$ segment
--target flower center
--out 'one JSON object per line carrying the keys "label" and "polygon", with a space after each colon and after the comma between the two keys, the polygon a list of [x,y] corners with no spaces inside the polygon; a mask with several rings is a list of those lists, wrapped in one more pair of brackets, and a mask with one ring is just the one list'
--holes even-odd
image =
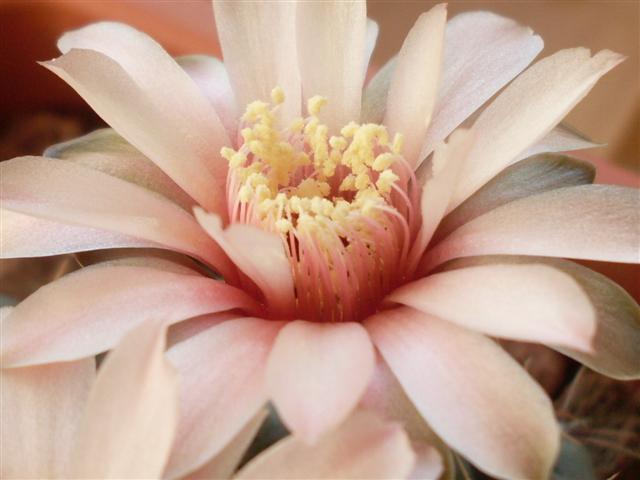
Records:
{"label": "flower center", "polygon": [[277,112],[284,99],[283,91],[277,87],[271,94],[271,104],[259,101],[249,104],[242,119],[241,140],[238,150],[226,147],[222,151],[230,166],[227,187],[230,222],[254,224],[281,236],[291,264],[295,287],[297,317],[317,321],[353,321],[370,314],[387,292],[403,280],[409,247],[419,225],[416,218],[417,192],[415,176],[401,154],[402,136],[397,133],[391,141],[385,127],[377,124],[358,124],[352,122],[343,127],[339,135],[330,136],[328,127],[320,122],[319,114],[327,101],[319,95],[310,99],[307,106],[308,117],[295,119],[286,129],[277,128]]}

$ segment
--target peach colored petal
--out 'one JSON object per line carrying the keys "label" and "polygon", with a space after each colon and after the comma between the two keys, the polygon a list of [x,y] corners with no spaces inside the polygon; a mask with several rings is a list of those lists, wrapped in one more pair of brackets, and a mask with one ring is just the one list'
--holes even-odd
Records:
{"label": "peach colored petal", "polygon": [[441,84],[431,124],[425,139],[421,158],[425,158],[435,149],[436,145],[447,137],[454,129],[525,68],[543,48],[543,40],[529,28],[520,25],[516,22],[490,12],[479,11],[459,14],[447,23],[445,37]]}
{"label": "peach colored petal", "polygon": [[589,91],[602,76],[622,61],[623,56],[605,49],[592,57],[589,49],[577,48],[560,51],[536,63],[509,85],[481,114],[472,127],[478,138],[470,155],[470,161],[462,174],[449,208],[451,210],[461,203],[512,162],[528,148],[547,134]]}
{"label": "peach colored petal", "polygon": [[384,125],[388,127],[391,134],[400,133],[404,136],[403,155],[412,166],[417,165],[427,129],[430,123],[439,87],[447,9],[446,4],[438,4],[419,17],[405,39],[398,55],[394,73],[389,87]]}
{"label": "peach colored petal", "polygon": [[364,328],[358,323],[340,323],[326,324],[303,321],[295,321],[286,324],[277,337],[267,367],[267,381],[269,392],[283,422],[293,434],[309,444],[315,443],[320,435],[341,423],[356,405],[367,385],[373,371],[374,363],[373,347]]}
{"label": "peach colored petal", "polygon": [[199,315],[238,308],[249,310],[257,308],[254,301],[243,292],[222,282],[197,275],[171,272],[164,269],[126,265],[97,264],[77,271],[39,289],[16,307],[3,324],[2,362],[5,367],[71,360],[99,353],[113,347],[129,329],[151,318],[173,323]]}
{"label": "peach colored petal", "polygon": [[518,264],[534,264],[547,265],[572,277],[587,295],[597,315],[597,323],[591,351],[585,352],[569,348],[553,347],[604,375],[623,380],[640,379],[640,307],[636,301],[619,286],[606,277],[581,265],[566,260],[540,257],[516,256],[509,256],[491,256],[462,259],[449,263],[447,268],[459,268],[471,265]]}
{"label": "peach colored petal", "polygon": [[361,123],[382,123],[386,112],[388,91],[390,87],[391,81],[396,67],[397,59],[397,55],[393,57],[380,69],[376,73],[369,82],[363,92],[361,112]]}
{"label": "peach colored petal", "polygon": [[188,195],[169,177],[152,162],[120,136],[112,129],[106,128],[97,130],[81,137],[62,143],[54,145],[46,149],[43,155],[47,157],[58,158],[73,161],[77,163],[103,172],[141,186],[158,193],[178,204],[185,210],[191,211],[195,201]]}
{"label": "peach colored petal", "polygon": [[167,335],[167,344],[168,348],[210,328],[228,320],[239,318],[240,314],[236,311],[226,311],[217,313],[203,315],[182,321],[176,324],[170,325]]}
{"label": "peach colored petal", "polygon": [[163,471],[175,432],[178,414],[177,375],[163,356],[165,341],[166,325],[151,319],[132,330],[108,356],[101,366],[86,406],[77,437],[73,454],[72,478],[111,478],[124,479],[159,478]]}
{"label": "peach colored petal", "polygon": [[189,55],[176,58],[177,63],[187,72],[214,107],[226,131],[229,138],[232,142],[236,140],[239,115],[234,92],[231,86],[229,76],[224,64],[217,58],[205,55]]}
{"label": "peach colored petal", "polygon": [[573,348],[582,351],[590,351],[596,328],[596,313],[588,297],[578,283],[569,275],[550,266],[532,263],[520,265],[497,264],[475,266],[437,273],[405,285],[393,292],[388,298],[426,313],[491,336],[531,342],[545,343]]}
{"label": "peach colored petal", "polygon": [[0,238],[0,258],[36,257],[106,248],[137,247],[135,248],[156,247],[156,243],[125,235],[108,231],[56,222],[0,208],[0,223],[2,227],[2,234]]}
{"label": "peach colored petal", "polygon": [[255,437],[258,431],[268,414],[268,410],[266,408],[259,411],[243,428],[224,449],[205,465],[194,472],[186,476],[184,480],[225,479],[231,478]]}
{"label": "peach colored petal", "polygon": [[173,346],[167,353],[169,359],[178,371],[180,380],[180,419],[176,438],[165,476],[169,478],[181,477],[201,467],[222,450],[267,401],[264,373],[268,355],[276,335],[282,324],[277,322],[251,318],[244,318],[224,322]]}
{"label": "peach colored petal", "polygon": [[0,196],[3,208],[57,222],[110,231],[163,247],[189,254],[208,262],[229,278],[234,279],[235,268],[221,249],[199,226],[192,216],[170,201],[142,187],[68,160],[49,159],[42,157],[21,157],[0,163]]}
{"label": "peach colored petal", "polygon": [[364,80],[367,20],[366,13],[366,2],[362,0],[346,2],[338,1],[316,2],[298,2],[296,15],[297,31],[297,52],[302,84],[303,101],[320,94],[329,101],[320,114],[321,121],[328,126],[331,133],[337,133],[345,124],[360,119],[361,94]]}
{"label": "peach colored petal", "polygon": [[540,153],[544,153],[563,152],[581,150],[603,146],[603,144],[594,143],[578,133],[566,125],[560,124],[552,130],[541,139],[516,158],[515,161],[521,160]]}
{"label": "peach colored petal", "polygon": [[233,224],[224,230],[219,217],[214,214],[209,214],[196,207],[194,211],[197,220],[203,228],[225,252],[238,268],[245,274],[261,289],[272,313],[276,315],[286,315],[293,311],[295,302],[293,276],[290,263],[285,251],[281,237],[277,235],[248,224]]}
{"label": "peach colored petal", "polygon": [[383,356],[413,402],[437,434],[479,468],[488,474],[502,478],[547,478],[558,454],[560,433],[551,402],[542,389],[517,363],[492,340],[450,323],[405,307],[386,311],[368,319],[365,325]]}
{"label": "peach colored petal", "polygon": [[257,100],[269,101],[272,88],[281,87],[285,94],[285,101],[281,108],[283,121],[287,122],[300,115],[300,103],[301,87],[296,55],[295,18],[297,6],[295,2],[223,1],[213,2],[217,29],[225,63],[237,102],[237,110],[242,112],[250,102]]}
{"label": "peach colored petal", "polygon": [[285,438],[259,455],[240,471],[234,478],[263,480],[268,478],[289,479],[311,478],[316,479],[393,479],[407,478],[413,466],[414,456],[405,433],[397,424],[383,422],[379,417],[367,412],[360,412],[355,414],[338,429],[321,437],[317,445],[310,446],[293,436]]}
{"label": "peach colored petal", "polygon": [[509,202],[540,193],[559,188],[593,183],[596,169],[589,163],[563,155],[553,154],[539,154],[508,167],[500,173],[445,217],[434,236],[434,241],[440,240],[461,226],[479,216]]}
{"label": "peach colored petal", "polygon": [[422,263],[422,271],[426,271],[450,259],[477,255],[500,254],[535,255],[633,263],[640,262],[640,196],[637,189],[623,187],[599,185],[584,185],[558,189],[513,201],[476,218],[456,230],[427,253]]}
{"label": "peach colored petal", "polygon": [[[80,415],[88,396],[95,374],[95,360],[91,358],[73,362],[61,363],[16,369],[1,369],[0,374],[2,388],[0,389],[2,426],[0,430],[0,442],[2,446],[2,459],[0,470],[2,478],[65,478],[69,473],[69,462],[71,458],[71,446],[76,434]],[[41,311],[42,316],[46,317],[46,311]]]}
{"label": "peach colored petal", "polygon": [[409,261],[410,271],[414,270],[428,245],[436,229],[443,217],[449,203],[451,194],[474,141],[474,135],[469,131],[460,129],[452,134],[447,144],[441,143],[436,149],[431,166],[431,176],[423,184],[420,204],[422,220],[418,234],[412,245]]}

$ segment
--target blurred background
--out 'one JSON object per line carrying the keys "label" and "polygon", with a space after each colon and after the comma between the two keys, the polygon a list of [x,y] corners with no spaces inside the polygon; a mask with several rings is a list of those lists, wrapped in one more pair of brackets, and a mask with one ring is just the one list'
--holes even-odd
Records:
{"label": "blurred background", "polygon": [[[173,54],[204,53],[219,55],[212,10],[208,0],[56,0],[0,0],[0,56],[3,74],[0,80],[0,103],[4,111],[0,126],[0,160],[26,153],[41,153],[42,148],[53,142],[79,133],[99,123],[75,93],[55,76],[36,64],[37,60],[49,59],[58,55],[54,42],[62,32],[94,21],[106,19],[124,21],[152,35]],[[594,51],[607,48],[626,54],[627,60],[601,80],[586,99],[568,116],[568,123],[595,141],[608,145],[591,153],[620,165],[640,171],[640,2],[636,0],[557,0],[515,1],[454,0],[449,2],[449,17],[464,11],[484,9],[511,17],[533,28],[545,41],[544,56],[563,48],[585,45]],[[436,2],[429,1],[369,0],[368,14],[380,24],[380,34],[372,61],[380,66],[397,51],[417,16]]]}

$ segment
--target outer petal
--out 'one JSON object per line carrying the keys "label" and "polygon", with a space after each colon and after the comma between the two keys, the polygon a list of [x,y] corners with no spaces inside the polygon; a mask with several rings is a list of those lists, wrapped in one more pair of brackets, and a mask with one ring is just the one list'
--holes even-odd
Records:
{"label": "outer petal", "polygon": [[208,214],[200,209],[196,209],[195,214],[198,221],[207,232],[225,252],[238,268],[248,276],[261,290],[274,315],[288,315],[293,311],[295,299],[293,279],[290,263],[285,252],[282,240],[279,236],[266,231],[254,226],[241,224],[233,224],[223,230],[220,218],[213,214]]}
{"label": "outer petal", "polygon": [[543,48],[543,41],[528,28],[520,25],[514,21],[489,12],[468,12],[456,16],[448,22],[445,37],[441,84],[431,124],[426,136],[422,152],[422,158],[428,156],[439,142],[445,139],[453,130],[526,67]]}
{"label": "outer petal", "polygon": [[175,442],[165,476],[169,478],[179,477],[197,469],[222,450],[267,401],[264,374],[268,354],[282,323],[250,318],[244,318],[225,322],[177,344],[168,351],[168,357],[180,374],[180,420]]}
{"label": "outer petal", "polygon": [[44,65],[71,85],[107,123],[155,163],[199,203],[211,211],[226,215],[224,191],[226,181],[227,163],[219,154],[221,148],[230,142],[214,109],[183,69],[150,37],[126,25],[104,21],[68,33],[59,40],[58,46],[65,55]]}
{"label": "outer petal", "polygon": [[574,348],[583,351],[589,351],[596,328],[596,314],[588,297],[578,283],[570,276],[549,266],[532,264],[518,265],[499,264],[475,266],[438,273],[405,285],[393,292],[388,298],[434,316],[492,336],[532,342],[546,343]]}
{"label": "outer petal", "polygon": [[265,479],[269,478],[290,479],[312,478],[317,479],[370,479],[407,478],[413,466],[414,456],[405,433],[397,424],[383,422],[376,415],[361,412],[354,415],[339,429],[322,437],[316,445],[312,447],[292,436],[286,438],[269,448],[253,460],[233,478],[240,479]]}
{"label": "outer petal", "polygon": [[2,445],[2,461],[0,468],[2,478],[63,478],[69,472],[68,463],[71,458],[71,447],[76,435],[80,415],[88,396],[95,372],[95,360],[91,358],[79,361],[16,369],[2,369],[0,375],[2,385],[1,396],[2,427],[0,431],[0,441]]}
{"label": "outer petal", "polygon": [[[39,289],[15,308],[3,324],[2,362],[5,367],[71,360],[95,354],[113,347],[126,332],[136,325],[148,319],[158,319],[168,323],[173,323],[199,315],[237,308],[254,309],[256,304],[243,292],[222,282],[190,273],[178,273],[141,266],[98,264],[75,272]],[[48,314],[42,319],[42,311]]]}
{"label": "outer petal", "polygon": [[601,144],[594,143],[568,126],[560,124],[552,130],[539,141],[534,144],[523,153],[517,157],[517,161],[541,153],[566,152],[592,148],[603,146]]}
{"label": "outer petal", "polygon": [[450,206],[450,210],[456,207],[494,176],[515,160],[529,147],[550,131],[589,91],[602,76],[622,61],[623,56],[607,50],[602,51],[592,57],[589,50],[581,48],[560,51],[536,63],[507,87],[482,113],[472,127],[478,139],[470,156],[471,161],[461,176]]}
{"label": "outer petal", "polygon": [[77,438],[73,458],[73,478],[159,478],[167,459],[177,422],[177,379],[175,373],[163,356],[166,327],[157,321],[148,321],[129,333],[112,353],[106,359],[99,371],[95,385],[92,390]]}
{"label": "outer petal", "polygon": [[365,62],[364,77],[366,77],[367,71],[370,65],[370,61],[374,50],[376,45],[377,39],[379,32],[379,27],[376,21],[370,18],[367,18],[366,29],[366,39]]}
{"label": "outer petal", "polygon": [[471,265],[520,264],[534,264],[547,265],[572,277],[585,292],[597,314],[597,326],[591,352],[586,352],[567,348],[553,347],[561,352],[577,360],[602,374],[622,380],[636,379],[640,378],[640,307],[636,301],[619,286],[604,276],[579,264],[559,259],[535,257],[501,256],[488,256],[457,260],[448,264],[446,268],[459,268]]}
{"label": "outer petal", "polygon": [[195,202],[169,177],[152,162],[119,135],[112,129],[105,128],[97,130],[81,137],[49,147],[44,153],[44,156],[69,160],[141,186],[158,193],[180,205],[186,210],[190,211]]}
{"label": "outer petal", "polygon": [[176,250],[204,260],[232,279],[235,269],[221,249],[202,230],[190,215],[173,203],[141,187],[71,161],[46,159],[41,157],[22,157],[3,162],[0,166],[0,196],[3,208],[57,222],[105,230],[142,240],[146,244],[152,243],[156,246]]}
{"label": "outer petal", "polygon": [[511,202],[480,216],[459,228],[446,238],[425,256],[422,266],[425,271],[452,258],[478,255],[501,254],[538,255],[630,263],[638,263],[640,259],[640,194],[637,189],[600,185],[585,185],[554,190]]}
{"label": "outer petal", "polygon": [[267,381],[270,394],[284,424],[294,433],[310,444],[315,443],[320,435],[341,423],[356,405],[366,387],[373,372],[374,362],[373,348],[366,332],[360,324],[352,323],[323,324],[304,321],[295,321],[288,324],[280,331],[269,359],[267,371]]}
{"label": "outer petal", "polygon": [[392,133],[401,133],[404,137],[403,155],[411,165],[417,165],[427,129],[430,123],[439,85],[445,26],[447,14],[446,4],[439,4],[420,16],[406,38],[400,51],[389,89],[384,123]]}
{"label": "outer petal", "polygon": [[360,117],[361,95],[364,79],[367,19],[366,14],[366,2],[361,0],[350,1],[331,0],[320,2],[298,2],[296,15],[297,31],[297,47],[302,83],[303,101],[318,94],[323,96],[329,101],[320,114],[323,123],[328,125],[331,133],[336,133],[350,121],[357,121]]}
{"label": "outer petal", "polygon": [[295,24],[296,2],[264,2],[252,0],[239,2],[225,0],[213,2],[218,34],[222,48],[224,59],[235,94],[239,112],[243,111],[249,103],[258,100],[268,101],[273,88],[281,87],[285,94],[285,102],[282,108],[284,122],[300,115],[300,103],[301,87],[296,55]]}
{"label": "outer petal", "polygon": [[560,432],[554,417],[553,406],[541,387],[505,352],[492,340],[455,325],[407,308],[385,311],[367,320],[365,325],[383,356],[413,402],[438,435],[486,473],[503,478],[547,478],[558,452]]}
{"label": "outer petal", "polygon": [[505,169],[444,218],[435,235],[434,241],[440,240],[459,227],[477,217],[511,201],[563,187],[574,186],[593,183],[595,175],[595,168],[589,163],[563,155],[549,154],[540,154],[519,162]]}
{"label": "outer petal", "polygon": [[175,58],[179,65],[187,72],[214,107],[226,131],[229,138],[232,142],[236,140],[239,115],[235,98],[235,94],[232,88],[227,70],[224,64],[217,58],[205,55],[190,55]]}
{"label": "outer petal", "polygon": [[367,85],[363,93],[361,113],[361,123],[382,123],[386,112],[388,91],[394,74],[397,62],[397,56],[393,56],[380,70],[379,69]]}

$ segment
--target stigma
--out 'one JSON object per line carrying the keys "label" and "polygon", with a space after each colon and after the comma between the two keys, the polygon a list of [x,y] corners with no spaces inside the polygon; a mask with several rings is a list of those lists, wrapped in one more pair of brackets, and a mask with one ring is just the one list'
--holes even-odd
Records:
{"label": "stigma", "polygon": [[415,198],[411,198],[411,185],[415,183],[415,177],[402,156],[402,134],[396,134],[391,138],[386,128],[380,124],[350,122],[341,129],[338,135],[329,135],[329,128],[321,121],[322,109],[328,100],[318,95],[307,101],[307,116],[296,119],[284,128],[279,128],[278,111],[285,99],[282,89],[276,87],[271,94],[271,102],[256,101],[249,104],[242,118],[237,149],[226,147],[220,152],[229,163],[227,190],[230,220],[234,222],[253,224],[281,236],[290,260],[296,291],[296,317],[319,321],[352,321],[371,313],[371,305],[398,282],[415,228]]}

